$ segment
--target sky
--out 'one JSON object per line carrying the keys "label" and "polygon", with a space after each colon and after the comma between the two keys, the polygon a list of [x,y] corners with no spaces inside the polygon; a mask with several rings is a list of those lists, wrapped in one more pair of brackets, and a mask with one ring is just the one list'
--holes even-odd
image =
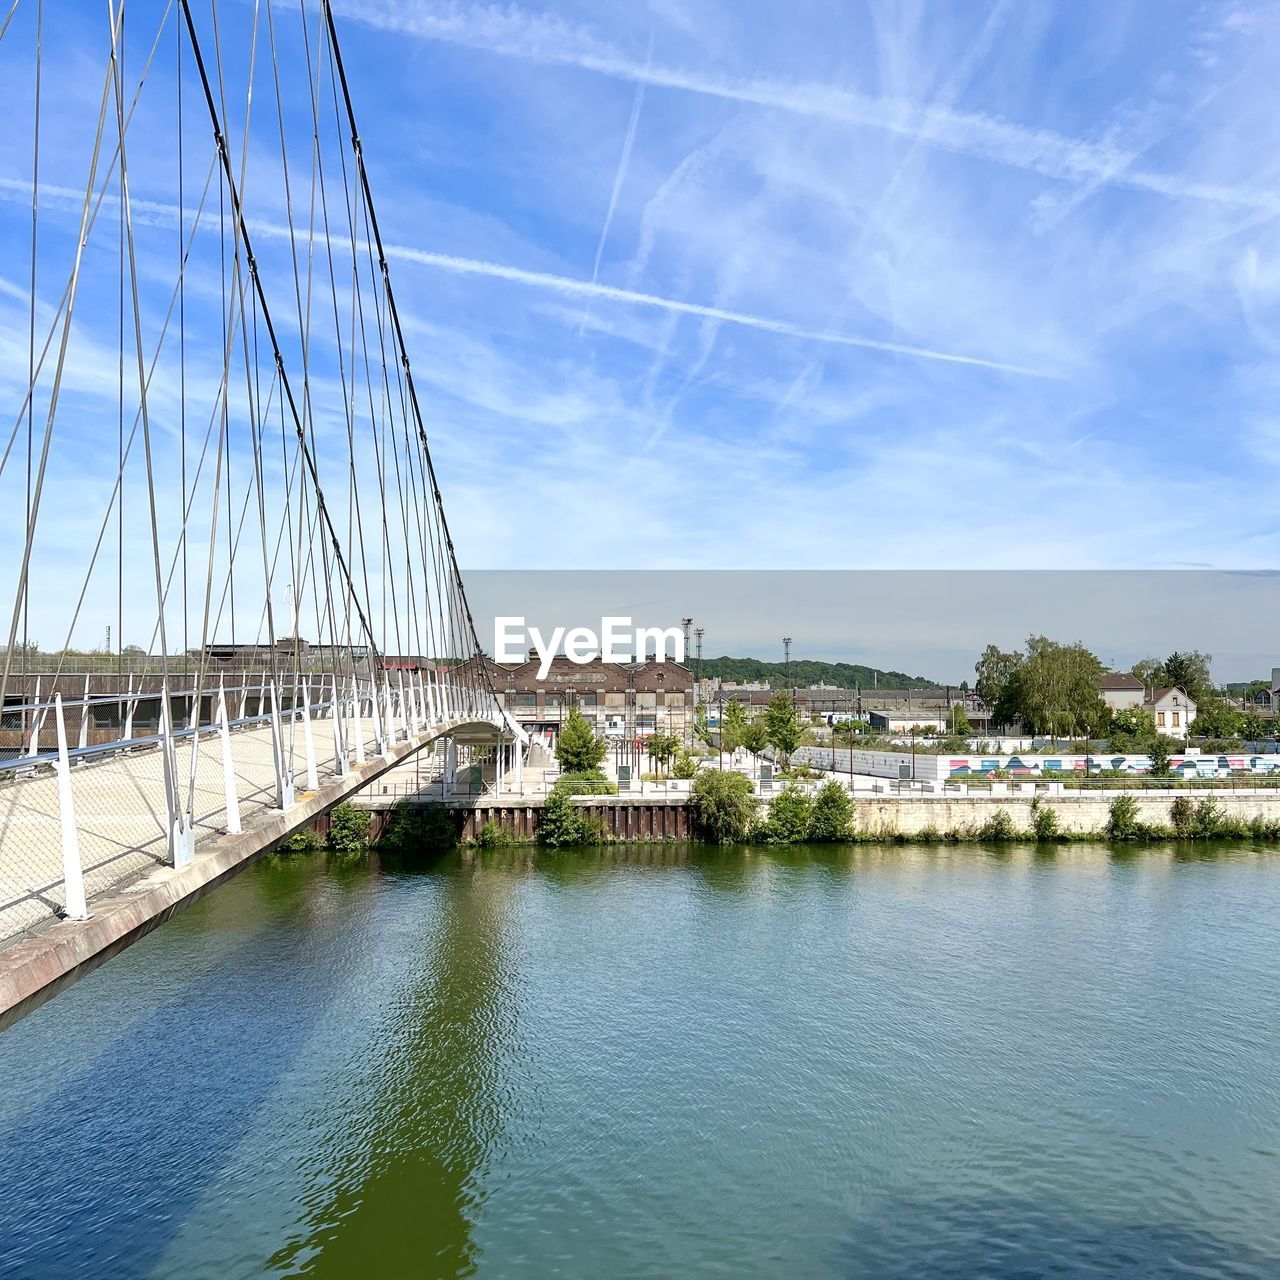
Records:
{"label": "sky", "polygon": [[[492,4],[426,0],[334,0],[343,52],[450,524],[464,569],[1269,569],[1280,545],[1274,500],[1280,478],[1280,20],[1277,4],[1158,0],[995,0],[991,3],[711,0]],[[60,0],[47,56],[64,70],[47,97],[42,181],[82,189],[104,46],[103,4]],[[25,364],[31,139],[15,127],[0,143],[0,390],[7,402]],[[97,401],[114,415],[112,308],[82,311],[78,429],[89,435]],[[161,222],[176,193],[164,119],[139,120],[131,193]],[[0,45],[0,92],[12,121],[29,111],[30,0]],[[245,60],[251,0],[219,4],[229,70]],[[297,5],[276,2],[283,76],[297,56]],[[165,6],[128,0],[135,51]],[[41,252],[66,254],[74,201]],[[279,229],[284,205],[276,195],[253,204],[254,216]],[[270,151],[260,137],[250,148],[256,167]]]}

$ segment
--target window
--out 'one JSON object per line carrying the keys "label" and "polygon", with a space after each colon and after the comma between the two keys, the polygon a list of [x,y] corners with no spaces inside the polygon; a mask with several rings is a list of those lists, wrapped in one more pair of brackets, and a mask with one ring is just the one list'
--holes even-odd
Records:
{"label": "window", "polygon": [[1179,727],[1180,721],[1180,713],[1177,711],[1172,711],[1172,727],[1176,728]]}
{"label": "window", "polygon": [[1157,714],[1157,723],[1158,727],[1164,727],[1166,723],[1166,715],[1164,711],[1159,711]]}
{"label": "window", "polygon": [[562,707],[564,700],[564,694],[557,692],[549,692],[545,694],[545,705],[548,707]]}
{"label": "window", "polygon": [[515,694],[515,705],[518,707],[535,707],[537,704],[537,697],[536,692],[523,692]]}
{"label": "window", "polygon": [[581,707],[592,708],[597,707],[597,694],[594,692],[587,692],[579,695],[578,702]]}
{"label": "window", "polygon": [[665,706],[669,708],[680,708],[686,706],[686,695],[682,692],[667,692],[665,695]]}

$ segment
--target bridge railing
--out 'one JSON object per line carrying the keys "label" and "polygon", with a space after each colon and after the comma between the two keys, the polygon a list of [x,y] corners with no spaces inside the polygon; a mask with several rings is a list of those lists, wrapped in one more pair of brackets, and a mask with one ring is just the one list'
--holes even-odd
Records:
{"label": "bridge railing", "polygon": [[[159,700],[158,727],[139,734],[127,709],[118,735],[108,741],[88,742],[88,716],[100,697],[43,698],[5,707],[6,716],[23,715],[30,723],[14,756],[0,760],[0,942],[56,915],[84,918],[91,898],[161,864],[185,865],[199,840],[238,831],[264,811],[290,809],[298,792],[315,790],[404,743],[467,723],[483,720],[506,732],[497,702],[458,682],[389,672],[379,679],[323,678],[315,697],[310,679],[284,690],[269,682],[210,687],[135,693],[134,701]],[[174,725],[171,710],[176,694],[192,709],[187,724]]]}

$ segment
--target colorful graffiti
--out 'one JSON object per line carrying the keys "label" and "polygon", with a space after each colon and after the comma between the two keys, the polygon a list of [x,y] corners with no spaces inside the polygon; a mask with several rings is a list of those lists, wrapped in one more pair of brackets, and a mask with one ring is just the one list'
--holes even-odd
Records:
{"label": "colorful graffiti", "polygon": [[[1097,754],[1039,758],[1016,756],[953,757],[949,761],[949,774],[954,777],[979,777],[997,772],[1014,778],[1042,777],[1047,774],[1120,772],[1134,774],[1150,774],[1152,764],[1149,756]],[[1235,773],[1280,773],[1280,756],[1234,755],[1179,756],[1169,760],[1170,773],[1185,777],[1228,777]]]}

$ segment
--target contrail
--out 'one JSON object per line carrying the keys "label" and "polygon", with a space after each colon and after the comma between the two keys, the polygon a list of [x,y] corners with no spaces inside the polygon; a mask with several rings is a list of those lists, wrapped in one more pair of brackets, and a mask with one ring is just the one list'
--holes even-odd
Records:
{"label": "contrail", "polygon": [[[603,253],[617,205],[620,193],[627,174],[644,96],[645,82],[641,79],[637,84],[632,107],[602,229],[596,249],[591,280],[593,284],[597,282]],[[589,312],[589,305],[579,324],[579,336],[583,333]],[[649,50],[646,60],[646,68],[652,60],[653,36],[651,28]]]}
{"label": "contrail", "polygon": [[[796,339],[956,365],[988,369],[997,372],[1044,379],[1061,379],[1064,374],[965,354],[811,328],[777,319],[546,272],[533,271],[500,263],[445,254],[403,245],[385,244],[385,253],[391,258],[459,275],[499,280],[578,299],[603,301],[720,321],[751,329]],[[180,210],[174,204],[134,198],[130,205],[136,220],[141,214],[146,220],[163,219],[177,225]],[[0,200],[9,202],[30,200],[30,180],[0,177]],[[288,240],[291,234],[287,225],[246,218],[250,233],[256,238]],[[43,201],[83,201],[83,191],[42,183],[41,196]],[[118,215],[118,198],[107,194],[102,201],[102,213]],[[349,246],[349,242],[334,237],[330,243],[338,250]],[[363,241],[356,243],[362,253],[370,247]],[[209,231],[218,229],[210,222]]]}

